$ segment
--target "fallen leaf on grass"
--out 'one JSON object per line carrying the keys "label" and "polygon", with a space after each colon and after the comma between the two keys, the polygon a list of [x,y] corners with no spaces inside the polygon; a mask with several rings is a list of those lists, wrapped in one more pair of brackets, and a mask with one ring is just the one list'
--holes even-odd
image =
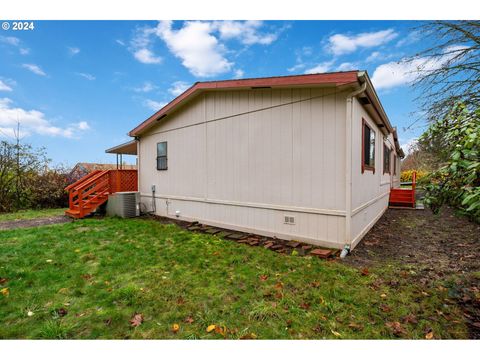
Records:
{"label": "fallen leaf on grass", "polygon": [[318,325],[312,329],[314,332],[321,333],[323,331],[323,327],[320,325]]}
{"label": "fallen leaf on grass", "polygon": [[260,275],[260,277],[259,277],[261,281],[265,281],[269,278],[268,277],[267,275]]}
{"label": "fallen leaf on grass", "polygon": [[300,304],[300,308],[305,309],[303,310],[308,310],[310,308],[310,304],[303,302],[305,303]]}
{"label": "fallen leaf on grass", "polygon": [[27,316],[31,317],[32,316],[35,314],[31,311],[28,311],[27,314]]}
{"label": "fallen leaf on grass", "polygon": [[418,321],[415,315],[411,314],[408,315],[403,318],[403,320],[405,323],[416,324],[418,323]]}
{"label": "fallen leaf on grass", "polygon": [[55,311],[59,317],[63,317],[67,315],[68,313],[68,311],[64,308],[60,308],[56,310]]}
{"label": "fallen leaf on grass", "polygon": [[136,327],[142,324],[142,323],[144,319],[142,314],[136,313],[129,322],[130,322],[131,326]]}
{"label": "fallen leaf on grass", "polygon": [[173,333],[177,333],[178,332],[180,328],[179,324],[176,324],[176,323],[172,325],[172,329],[171,329]]}
{"label": "fallen leaf on grass", "polygon": [[355,323],[354,324],[353,322],[349,324],[348,327],[354,330],[363,330],[363,325]]}
{"label": "fallen leaf on grass", "polygon": [[341,334],[340,333],[336,331],[331,329],[332,334],[336,336],[337,337],[341,337]]}
{"label": "fallen leaf on grass", "polygon": [[382,298],[386,298],[388,296],[384,293],[383,293],[379,296]]}
{"label": "fallen leaf on grass", "polygon": [[216,325],[212,324],[213,325],[209,325],[206,330],[208,333],[209,333],[216,329]]}
{"label": "fallen leaf on grass", "polygon": [[434,335],[433,331],[429,331],[425,336],[425,339],[429,340],[433,339]]}
{"label": "fallen leaf on grass", "polygon": [[381,304],[379,307],[381,311],[386,313],[391,311],[391,308],[387,305],[385,304]]}
{"label": "fallen leaf on grass", "polygon": [[46,262],[49,263],[53,262],[53,260],[49,259],[47,259]]}
{"label": "fallen leaf on grass", "polygon": [[6,284],[5,283],[9,280],[6,278],[0,278],[0,285]]}
{"label": "fallen leaf on grass", "polygon": [[250,334],[246,334],[240,337],[240,339],[245,340],[250,340],[257,339],[257,335],[254,333],[248,333]]}
{"label": "fallen leaf on grass", "polygon": [[194,322],[194,319],[190,316],[189,316],[183,320],[185,321],[183,322],[190,324]]}
{"label": "fallen leaf on grass", "polygon": [[226,326],[220,327],[222,326],[216,326],[215,331],[214,329],[215,333],[219,334],[223,336],[225,336],[227,332],[227,330]]}
{"label": "fallen leaf on grass", "polygon": [[395,321],[396,322],[387,322],[385,323],[386,327],[390,329],[394,334],[394,335],[398,336],[406,334],[406,332],[405,330],[399,322]]}
{"label": "fallen leaf on grass", "polygon": [[368,276],[369,274],[369,269],[367,268],[363,268],[361,271],[361,275],[364,276]]}
{"label": "fallen leaf on grass", "polygon": [[310,282],[310,286],[314,288],[318,288],[320,286],[320,282],[319,281],[315,281],[311,283]]}
{"label": "fallen leaf on grass", "polygon": [[182,305],[186,303],[185,302],[184,298],[180,296],[180,297],[177,298],[176,302],[178,305]]}
{"label": "fallen leaf on grass", "polygon": [[6,297],[9,296],[10,290],[9,292],[9,288],[2,288],[0,291],[1,294]]}

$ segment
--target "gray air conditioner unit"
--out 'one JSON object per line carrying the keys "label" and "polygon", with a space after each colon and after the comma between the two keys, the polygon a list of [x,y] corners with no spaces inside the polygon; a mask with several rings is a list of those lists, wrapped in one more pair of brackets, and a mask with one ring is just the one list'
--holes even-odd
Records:
{"label": "gray air conditioner unit", "polygon": [[108,216],[118,216],[123,218],[127,218],[139,216],[140,214],[139,204],[140,204],[140,192],[118,192],[109,195],[108,200],[106,207],[106,212]]}

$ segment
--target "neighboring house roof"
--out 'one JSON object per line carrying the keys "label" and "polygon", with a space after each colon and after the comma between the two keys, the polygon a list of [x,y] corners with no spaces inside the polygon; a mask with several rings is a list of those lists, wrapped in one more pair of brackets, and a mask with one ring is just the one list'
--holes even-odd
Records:
{"label": "neighboring house roof", "polygon": [[[373,115],[374,119],[377,124],[385,134],[393,133],[396,138],[396,133],[387,116],[366,71],[358,71],[353,71],[313,74],[255,78],[215,81],[197,82],[162,108],[129,132],[130,136],[135,137],[139,136],[156,124],[160,120],[164,118],[200,93],[205,91],[245,89],[272,88],[285,88],[317,85],[318,86],[350,87],[349,86],[361,88],[363,86],[361,93],[365,101],[361,102]],[[398,154],[404,154],[396,141],[396,145]]]}
{"label": "neighboring house roof", "polygon": [[[95,170],[114,170],[118,169],[116,164],[111,164],[89,163],[77,163],[74,167],[71,172],[72,173],[75,171],[81,170],[82,171],[91,172]],[[122,164],[122,169],[127,170],[132,170],[136,169],[136,165],[130,165]]]}

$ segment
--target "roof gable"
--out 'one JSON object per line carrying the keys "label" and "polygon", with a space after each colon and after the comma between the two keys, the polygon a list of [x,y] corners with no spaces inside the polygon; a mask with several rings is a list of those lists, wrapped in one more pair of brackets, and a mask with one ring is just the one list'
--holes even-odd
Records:
{"label": "roof gable", "polygon": [[204,91],[210,91],[230,89],[241,89],[270,88],[276,88],[302,86],[309,85],[323,85],[340,86],[358,82],[358,71],[343,72],[314,74],[272,77],[230,80],[199,82],[196,83],[128,133],[131,136],[139,136],[148,129],[158,120],[168,115],[168,113],[173,111],[181,105],[185,103],[198,94]]}
{"label": "roof gable", "polygon": [[130,136],[135,137],[140,136],[162,119],[201,93],[207,91],[232,90],[267,88],[287,88],[307,86],[326,86],[339,87],[347,85],[352,85],[363,86],[362,94],[369,99],[368,105],[364,105],[376,118],[375,122],[380,126],[386,134],[390,133],[394,134],[396,148],[400,155],[403,156],[403,152],[398,143],[396,131],[392,126],[366,71],[358,71],[353,71],[313,74],[284,76],[257,78],[214,81],[198,82],[193,85],[162,108],[129,132]]}

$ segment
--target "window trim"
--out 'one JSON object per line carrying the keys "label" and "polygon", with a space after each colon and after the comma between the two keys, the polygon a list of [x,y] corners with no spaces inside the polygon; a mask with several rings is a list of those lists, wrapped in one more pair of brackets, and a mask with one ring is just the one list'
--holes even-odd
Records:
{"label": "window trim", "polygon": [[[391,174],[391,158],[392,148],[390,148],[384,141],[383,146],[384,144],[383,151],[383,174]],[[387,150],[388,154],[388,166],[386,170],[385,163],[386,157],[385,150]]]}
{"label": "window trim", "polygon": [[[156,170],[159,171],[164,171],[168,170],[168,142],[166,141],[161,141],[156,143],[156,149],[157,153],[156,160]],[[165,154],[167,155],[158,156],[158,145],[162,143],[165,143]],[[166,164],[165,168],[159,168],[158,166],[158,162],[159,158],[164,158],[165,160],[165,164]]]}
{"label": "window trim", "polygon": [[[361,149],[362,159],[362,175],[366,170],[371,171],[375,174],[375,165],[373,166],[365,164],[365,126],[367,126],[370,130],[372,132],[375,134],[375,141],[374,150],[376,147],[376,137],[377,139],[376,133],[373,129],[363,117],[362,118],[362,145]],[[377,154],[373,155],[376,156],[376,155]]]}
{"label": "window trim", "polygon": [[396,170],[397,164],[396,165],[397,160],[397,157],[395,152],[393,155],[393,176],[396,176],[397,174],[397,168]]}

